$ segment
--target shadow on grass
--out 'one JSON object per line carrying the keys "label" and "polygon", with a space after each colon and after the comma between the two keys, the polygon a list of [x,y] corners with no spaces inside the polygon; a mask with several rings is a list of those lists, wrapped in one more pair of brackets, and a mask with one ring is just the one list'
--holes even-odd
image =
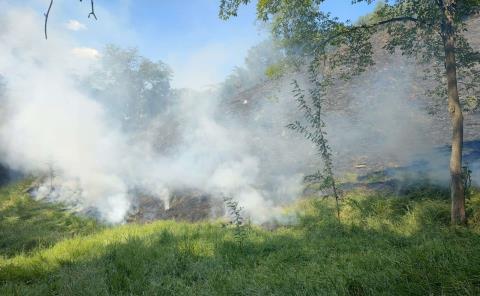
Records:
{"label": "shadow on grass", "polygon": [[31,182],[25,181],[26,182],[12,184],[0,189],[0,256],[10,257],[23,252],[29,252],[36,249],[49,247],[61,240],[78,235],[83,235],[90,234],[101,228],[94,220],[83,218],[76,216],[64,209],[61,205],[35,201],[25,192]]}
{"label": "shadow on grass", "polygon": [[[135,226],[120,239],[115,239],[106,246],[104,241],[90,247],[102,249],[95,256],[85,257],[72,255],[57,261],[51,268],[42,268],[33,261],[29,264],[0,267],[1,292],[14,294],[59,295],[380,295],[478,295],[480,291],[480,237],[472,229],[448,228],[444,222],[433,219],[449,203],[429,200],[412,202],[406,198],[390,203],[377,197],[359,199],[356,205],[344,205],[346,214],[341,223],[335,220],[334,212],[327,201],[311,200],[295,226],[279,228],[272,232],[252,227],[241,247],[233,237],[232,229],[215,224],[187,224],[159,221],[157,230],[146,236],[137,236],[142,226]],[[397,217],[385,220],[383,211]]]}

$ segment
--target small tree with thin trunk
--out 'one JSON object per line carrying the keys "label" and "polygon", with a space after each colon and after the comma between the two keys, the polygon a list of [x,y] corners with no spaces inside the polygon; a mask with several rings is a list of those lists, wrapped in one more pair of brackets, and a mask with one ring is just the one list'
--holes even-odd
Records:
{"label": "small tree with thin trunk", "polygon": [[293,82],[294,87],[293,92],[299,108],[304,114],[307,123],[303,123],[298,120],[286,126],[301,134],[315,145],[318,154],[321,158],[324,166],[322,171],[319,170],[313,174],[306,176],[304,180],[308,183],[320,184],[319,190],[327,189],[331,191],[336,203],[337,219],[340,220],[340,215],[339,196],[334,173],[333,162],[331,150],[327,140],[327,134],[325,130],[325,124],[322,118],[322,85],[317,80],[315,68],[310,68],[310,81],[316,86],[309,89],[308,95],[312,102],[311,105],[307,100],[305,92],[299,85],[297,81]]}
{"label": "small tree with thin trunk", "polygon": [[[257,13],[260,20],[270,22],[273,34],[293,53],[300,53],[310,58],[311,66],[321,68],[320,78],[328,85],[330,81],[340,78],[345,79],[361,73],[374,64],[372,38],[373,34],[382,31],[387,33],[387,40],[384,47],[390,53],[400,50],[403,54],[414,57],[419,61],[429,65],[428,70],[439,81],[446,81],[435,90],[434,94],[444,94],[447,98],[452,130],[452,145],[450,163],[451,187],[451,220],[453,224],[466,224],[464,185],[462,177],[463,117],[459,91],[477,92],[480,87],[480,73],[478,69],[480,62],[480,54],[471,48],[468,41],[461,33],[466,30],[466,20],[480,11],[480,0],[404,0],[386,1],[368,21],[357,24],[342,22],[321,10],[322,0],[258,0],[257,5]],[[226,19],[236,15],[240,5],[249,3],[251,0],[220,0],[220,17]],[[351,0],[352,4],[363,2],[371,3],[373,0]]]}

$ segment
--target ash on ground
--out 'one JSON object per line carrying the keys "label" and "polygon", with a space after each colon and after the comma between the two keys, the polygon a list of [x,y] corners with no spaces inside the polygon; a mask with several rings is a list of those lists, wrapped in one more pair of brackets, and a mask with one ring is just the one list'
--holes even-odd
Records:
{"label": "ash on ground", "polygon": [[127,223],[145,223],[158,220],[172,220],[194,222],[205,220],[211,220],[225,216],[225,207],[222,199],[216,197],[208,193],[203,192],[199,190],[187,189],[174,191],[171,195],[170,194],[168,208],[164,201],[152,195],[144,193],[136,193],[133,199],[132,207],[126,219]]}
{"label": "ash on ground", "polygon": [[[189,189],[171,191],[167,205],[161,197],[138,190],[129,191],[131,207],[125,218],[125,223],[146,223],[158,220],[172,220],[194,222],[217,219],[226,215],[225,206],[222,199],[213,195],[199,190]],[[54,180],[53,182],[46,177],[42,176],[33,181],[31,185],[25,190],[32,198],[49,202],[63,201],[65,208],[82,215],[92,217],[97,219],[101,219],[101,215],[96,207],[86,207],[79,202],[79,197],[82,193],[81,189],[72,190],[68,191]]]}

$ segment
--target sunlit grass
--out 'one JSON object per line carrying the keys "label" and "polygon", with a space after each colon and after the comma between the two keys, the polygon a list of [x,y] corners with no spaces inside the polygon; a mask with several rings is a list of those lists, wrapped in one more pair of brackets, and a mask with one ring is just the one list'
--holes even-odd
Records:
{"label": "sunlit grass", "polygon": [[[42,220],[36,226],[48,237],[49,230],[54,232],[53,238],[47,246],[38,245],[26,252],[21,246],[26,240],[27,232],[19,232],[19,241],[15,248],[9,248],[10,255],[0,259],[0,295],[443,295],[478,295],[480,291],[480,249],[479,222],[480,194],[474,193],[467,202],[471,223],[468,228],[449,227],[449,201],[440,191],[424,188],[417,188],[400,197],[375,192],[359,191],[351,192],[343,199],[341,219],[337,220],[332,201],[327,199],[303,199],[288,210],[297,216],[295,224],[270,231],[254,226],[249,228],[244,243],[240,246],[234,237],[232,229],[215,222],[190,224],[170,221],[161,221],[145,225],[128,225],[92,230],[87,219],[81,222],[88,231],[71,237],[70,231],[63,232],[63,239],[58,239],[65,228],[52,228],[48,219]],[[57,214],[48,214],[61,225],[60,219],[74,219],[59,208],[34,202],[33,206],[51,210]],[[9,233],[11,241],[15,231]],[[9,203],[2,194],[5,205]]]}

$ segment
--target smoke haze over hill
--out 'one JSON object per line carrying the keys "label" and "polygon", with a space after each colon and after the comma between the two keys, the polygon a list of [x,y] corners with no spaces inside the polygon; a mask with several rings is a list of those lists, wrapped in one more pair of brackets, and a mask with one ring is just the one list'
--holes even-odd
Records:
{"label": "smoke haze over hill", "polygon": [[[2,113],[8,114],[2,121],[0,132],[1,162],[13,169],[28,174],[48,174],[54,170],[54,191],[46,182],[37,189],[37,196],[67,202],[81,211],[94,210],[101,219],[116,223],[124,221],[132,204],[133,192],[142,191],[163,200],[167,206],[172,192],[185,188],[199,189],[219,198],[225,195],[235,198],[255,222],[263,222],[280,213],[279,205],[292,201],[302,194],[304,175],[314,172],[320,165],[312,145],[300,136],[287,129],[286,125],[301,116],[292,97],[290,84],[293,78],[302,79],[302,74],[287,75],[276,81],[265,82],[253,95],[232,94],[230,98],[218,88],[201,92],[189,90],[172,90],[154,115],[134,128],[125,128],[125,115],[115,107],[124,91],[102,95],[84,80],[92,81],[92,70],[101,67],[102,52],[86,54],[58,32],[52,40],[40,42],[42,20],[31,11],[15,9],[4,13],[0,23],[0,73],[6,80],[6,89],[2,102]],[[418,158],[444,165],[444,156],[430,153],[440,143],[430,131],[435,129],[437,123],[427,112],[420,100],[411,100],[416,68],[409,61],[402,60],[359,78],[363,82],[346,88],[340,103],[348,97],[350,101],[343,107],[326,113],[328,133],[339,175],[353,169],[354,165],[366,162],[373,170],[392,163],[398,167]],[[446,168],[440,173],[432,172],[432,178],[443,181],[448,177]],[[264,75],[265,68],[248,69],[247,75]],[[129,83],[129,77],[125,76],[124,86]]]}

